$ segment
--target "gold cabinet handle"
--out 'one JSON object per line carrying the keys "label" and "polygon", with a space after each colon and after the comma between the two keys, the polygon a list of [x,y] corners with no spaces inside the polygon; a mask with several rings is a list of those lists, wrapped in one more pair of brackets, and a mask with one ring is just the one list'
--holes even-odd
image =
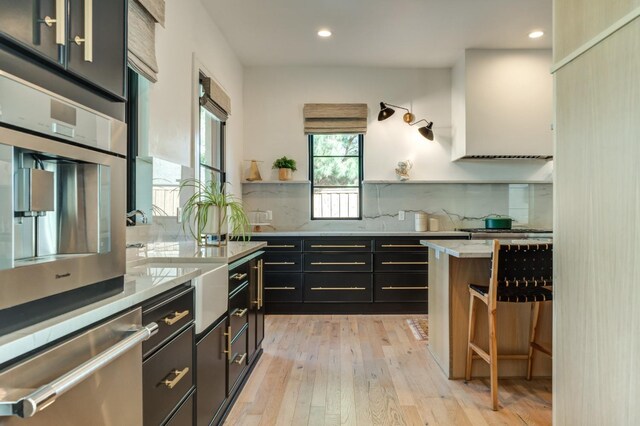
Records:
{"label": "gold cabinet handle", "polygon": [[66,44],[65,29],[65,0],[56,0],[56,19],[49,17],[51,16],[46,16],[38,22],[43,23],[47,26],[52,27],[56,23],[56,44],[64,45]]}
{"label": "gold cabinet handle", "polygon": [[189,315],[189,310],[186,310],[181,312],[177,312],[177,311],[173,313],[173,317],[167,317],[162,319],[163,322],[168,325],[172,325]]}
{"label": "gold cabinet handle", "polygon": [[310,248],[365,248],[368,246],[364,245],[324,245],[320,244],[316,245],[312,244]]}
{"label": "gold cabinet handle", "polygon": [[366,290],[366,288],[362,287],[312,287],[311,290],[316,291],[359,291]]}
{"label": "gold cabinet handle", "polygon": [[269,245],[269,244],[265,247],[270,248],[294,248],[297,246],[293,245],[286,244],[280,245]]}
{"label": "gold cabinet handle", "polygon": [[84,39],[78,35],[75,36],[73,40],[77,45],[82,45],[84,42],[84,60],[87,62],[93,62],[93,0],[84,0]]}
{"label": "gold cabinet handle", "polygon": [[238,281],[241,281],[247,277],[247,273],[237,273],[233,275],[229,278],[234,279]]}
{"label": "gold cabinet handle", "polygon": [[285,286],[283,287],[264,287],[264,290],[294,290],[297,288],[295,287],[291,287]]}
{"label": "gold cabinet handle", "polygon": [[366,262],[311,262],[311,265],[366,265]]}
{"label": "gold cabinet handle", "polygon": [[227,349],[222,352],[226,354],[227,354],[227,358],[230,362],[232,358],[231,351],[232,339],[231,326],[227,326],[227,331],[224,335],[227,339]]}
{"label": "gold cabinet handle", "polygon": [[167,388],[172,389],[184,378],[189,371],[190,371],[188,367],[183,368],[185,369],[179,370],[174,370],[168,375],[175,375],[174,379],[172,380],[166,379],[161,382],[161,384],[165,385]]}
{"label": "gold cabinet handle", "polygon": [[245,316],[248,311],[248,310],[246,307],[245,309],[241,309],[237,310],[232,314],[235,316],[240,317],[240,318]]}
{"label": "gold cabinet handle", "polygon": [[247,354],[248,353],[244,353],[238,360],[236,356],[236,358],[233,362],[239,365],[240,365],[245,361]]}
{"label": "gold cabinet handle", "polygon": [[382,244],[381,247],[384,248],[426,248],[427,247],[420,244]]}
{"label": "gold cabinet handle", "polygon": [[428,286],[418,286],[414,287],[408,286],[400,286],[396,287],[392,286],[386,286],[381,288],[383,289],[381,290],[424,290],[428,289]]}
{"label": "gold cabinet handle", "polygon": [[383,260],[382,265],[426,265],[429,263],[426,261],[421,261],[423,262],[418,261],[412,262],[408,261],[402,262],[404,261],[384,261]]}
{"label": "gold cabinet handle", "polygon": [[291,262],[286,261],[282,262],[266,262],[263,264],[268,265],[294,265],[297,263],[295,262]]}

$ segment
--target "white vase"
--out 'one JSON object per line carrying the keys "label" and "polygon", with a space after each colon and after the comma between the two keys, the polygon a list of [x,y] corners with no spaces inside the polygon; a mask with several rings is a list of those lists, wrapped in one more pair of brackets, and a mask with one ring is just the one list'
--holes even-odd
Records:
{"label": "white vase", "polygon": [[217,236],[218,242],[220,245],[224,245],[226,242],[226,236],[228,233],[228,215],[221,224],[220,221],[221,208],[217,206],[209,206],[208,217],[207,221],[202,228],[202,234],[209,235],[213,235]]}

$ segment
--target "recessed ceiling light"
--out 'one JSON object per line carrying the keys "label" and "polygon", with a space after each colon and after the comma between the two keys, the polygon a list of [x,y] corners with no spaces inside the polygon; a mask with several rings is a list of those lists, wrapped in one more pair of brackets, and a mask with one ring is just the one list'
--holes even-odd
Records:
{"label": "recessed ceiling light", "polygon": [[318,34],[318,36],[325,38],[329,37],[333,34],[332,33],[330,30],[326,29],[321,29],[323,30],[319,30],[317,34]]}
{"label": "recessed ceiling light", "polygon": [[536,39],[542,37],[544,34],[544,32],[539,30],[537,30],[529,33],[529,38],[534,39]]}

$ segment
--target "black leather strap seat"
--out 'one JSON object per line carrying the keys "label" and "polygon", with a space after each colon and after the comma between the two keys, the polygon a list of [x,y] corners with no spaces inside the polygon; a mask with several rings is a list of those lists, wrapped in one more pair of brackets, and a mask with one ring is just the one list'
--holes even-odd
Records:
{"label": "black leather strap seat", "polygon": [[[553,292],[547,288],[541,287],[498,287],[497,296],[497,302],[504,302],[519,303],[536,302],[551,301],[553,297]],[[470,284],[470,288],[484,296],[488,294],[489,290],[489,286],[483,286],[474,284]]]}

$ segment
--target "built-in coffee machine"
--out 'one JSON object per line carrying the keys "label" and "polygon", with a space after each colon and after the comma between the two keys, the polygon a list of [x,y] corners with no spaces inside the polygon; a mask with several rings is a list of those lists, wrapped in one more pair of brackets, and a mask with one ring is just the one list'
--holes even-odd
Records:
{"label": "built-in coffee machine", "polygon": [[0,335],[96,301],[122,291],[125,271],[125,235],[126,127],[124,123],[62,98],[0,71]]}

